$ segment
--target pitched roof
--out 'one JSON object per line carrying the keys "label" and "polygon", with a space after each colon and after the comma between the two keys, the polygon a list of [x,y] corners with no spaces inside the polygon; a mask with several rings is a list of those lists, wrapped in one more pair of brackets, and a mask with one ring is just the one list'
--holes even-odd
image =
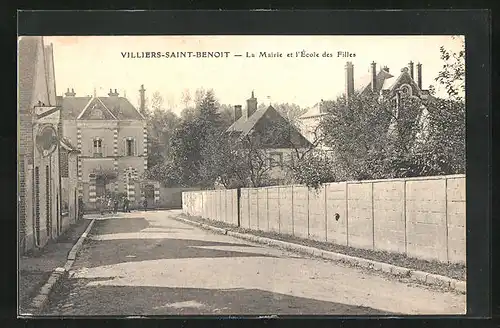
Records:
{"label": "pitched roof", "polygon": [[307,110],[304,114],[299,117],[300,119],[304,119],[318,117],[323,116],[328,114],[326,112],[322,110],[322,102],[318,102],[312,107]]}
{"label": "pitched roof", "polygon": [[[142,116],[135,107],[131,104],[127,98],[121,97],[98,97],[98,100],[102,102],[107,109],[119,120],[143,120]],[[62,107],[62,119],[76,119],[89,104],[93,97],[88,96],[86,97],[75,97],[72,96],[68,97],[57,97]]]}
{"label": "pitched roof", "polygon": [[[365,75],[359,79],[355,80],[355,91],[361,93],[365,92],[365,90],[371,89],[371,81],[372,77],[371,73],[366,75]],[[377,88],[376,92],[380,92],[387,84],[386,81],[388,81],[392,78],[394,77],[394,76],[390,74],[390,73],[383,69],[382,68],[376,76],[376,84]]]}
{"label": "pitched roof", "polygon": [[87,119],[94,119],[91,117],[92,111],[92,110],[96,108],[101,111],[102,115],[103,116],[99,119],[110,120],[115,120],[117,119],[113,114],[107,107],[99,98],[100,97],[93,97],[87,104],[77,118],[78,119],[86,120]]}
{"label": "pitched roof", "polygon": [[27,110],[30,106],[32,100],[34,85],[34,80],[36,72],[36,60],[39,41],[38,37],[25,36],[20,38],[18,42],[18,102],[20,110]]}
{"label": "pitched roof", "polygon": [[246,117],[242,116],[230,126],[227,130],[229,132],[239,132],[243,135],[247,135],[251,130],[266,113],[267,111],[271,109],[275,111],[279,114],[271,105],[269,107],[256,110],[248,119]]}
{"label": "pitched roof", "polygon": [[288,124],[296,133],[300,138],[300,142],[309,144],[309,141],[304,137],[300,131],[291,124],[289,122],[283,115],[272,106],[271,105],[266,108],[261,108],[255,112],[247,119],[243,116],[233,123],[227,130],[228,134],[234,132],[239,134],[239,136],[244,136],[248,135],[251,130],[254,129],[261,120],[266,117],[276,117],[281,119]]}

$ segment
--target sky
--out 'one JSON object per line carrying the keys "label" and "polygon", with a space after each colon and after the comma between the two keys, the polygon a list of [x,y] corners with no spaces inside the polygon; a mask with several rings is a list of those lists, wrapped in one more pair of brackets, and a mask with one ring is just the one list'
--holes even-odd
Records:
{"label": "sky", "polygon": [[[439,51],[441,45],[452,50],[459,50],[461,46],[460,39],[454,39],[450,36],[59,36],[55,37],[45,36],[44,43],[53,43],[57,94],[61,95],[69,88],[73,88],[77,96],[93,95],[95,89],[97,96],[106,96],[110,89],[117,89],[121,96],[126,96],[134,105],[138,105],[140,85],[144,84],[147,99],[157,90],[164,99],[164,106],[179,114],[183,106],[181,95],[187,90],[193,95],[198,88],[213,89],[220,103],[231,105],[244,104],[253,90],[259,102],[292,103],[307,108],[322,100],[335,99],[345,88],[345,63],[350,60],[354,65],[354,78],[366,75],[369,71],[371,62],[377,62],[377,70],[386,65],[394,76],[411,61],[422,64],[422,76],[424,89],[433,84],[438,87],[434,80],[443,65]],[[162,54],[176,52],[228,52],[227,56],[216,58],[127,58],[129,53],[158,52]],[[282,57],[259,57],[260,52],[281,53]],[[309,54],[317,53],[319,57],[303,57],[299,54],[303,50]],[[444,90],[438,89],[438,94],[444,95]],[[325,52],[333,56],[322,57]],[[356,57],[344,57],[352,54]]]}

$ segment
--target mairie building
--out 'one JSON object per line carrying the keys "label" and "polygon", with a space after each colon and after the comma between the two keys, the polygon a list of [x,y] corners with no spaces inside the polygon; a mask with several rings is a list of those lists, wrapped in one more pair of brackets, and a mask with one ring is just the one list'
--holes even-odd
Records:
{"label": "mairie building", "polygon": [[[87,208],[95,208],[96,202],[101,197],[112,194],[123,194],[130,200],[132,207],[139,206],[141,201],[147,197],[149,205],[159,200],[159,183],[143,180],[143,174],[147,169],[148,141],[146,120],[137,108],[133,106],[127,98],[120,96],[116,89],[112,90],[105,96],[90,95],[86,96],[78,96],[74,90],[68,88],[63,96],[57,98],[58,102],[62,109],[61,116],[64,136],[70,143],[75,144],[80,153],[78,157],[78,193]],[[143,85],[140,91],[141,107],[145,105],[145,91]]]}

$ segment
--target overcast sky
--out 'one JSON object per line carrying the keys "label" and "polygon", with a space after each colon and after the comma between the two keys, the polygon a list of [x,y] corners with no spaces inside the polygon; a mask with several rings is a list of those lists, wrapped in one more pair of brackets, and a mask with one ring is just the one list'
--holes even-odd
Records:
{"label": "overcast sky", "polygon": [[[321,99],[333,99],[345,88],[344,66],[347,60],[353,61],[355,78],[368,74],[371,61],[376,61],[378,68],[388,65],[391,73],[398,73],[410,61],[422,63],[423,87],[435,84],[434,79],[444,63],[440,60],[439,46],[444,45],[447,49],[460,49],[460,40],[447,36],[67,36],[63,37],[45,37],[45,44],[53,43],[57,92],[60,96],[69,88],[73,88],[78,96],[92,95],[95,87],[97,95],[106,96],[110,88],[119,90],[120,95],[126,95],[134,105],[138,105],[138,90],[143,83],[149,99],[154,91],[159,91],[164,98],[165,106],[179,113],[182,108],[181,95],[188,88],[193,95],[197,88],[213,89],[220,102],[231,105],[244,104],[253,89],[260,102],[295,103],[303,107],[312,106]],[[149,52],[159,52],[218,52],[229,52],[228,58],[122,58],[124,52]],[[288,52],[294,54],[303,50],[319,53],[320,58],[286,57]],[[258,58],[260,52],[282,52],[283,58]],[[354,57],[338,57],[338,50],[357,55]],[[246,52],[255,53],[257,58],[246,58]],[[321,57],[324,52],[332,53],[333,57]]]}

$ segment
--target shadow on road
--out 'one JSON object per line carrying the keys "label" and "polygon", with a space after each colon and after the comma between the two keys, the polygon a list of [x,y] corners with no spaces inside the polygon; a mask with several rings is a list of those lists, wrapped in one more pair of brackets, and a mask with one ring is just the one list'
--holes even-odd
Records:
{"label": "shadow on road", "polygon": [[139,286],[135,287],[123,286],[86,286],[92,279],[77,279],[67,283],[56,290],[57,297],[53,301],[45,315],[71,315],[75,316],[98,315],[238,315],[269,315],[273,314],[282,315],[389,315],[390,313],[367,307],[355,306],[339,303],[322,301],[253,289],[220,290],[195,288],[172,288]]}
{"label": "shadow on road", "polygon": [[125,239],[111,240],[87,241],[80,253],[75,264],[76,267],[83,263],[85,267],[94,267],[112,265],[126,262],[145,261],[168,259],[197,258],[245,257],[276,257],[259,253],[244,252],[240,252],[228,250],[223,250],[196,248],[198,246],[215,246],[248,247],[254,246],[244,244],[182,239],[168,239]]}
{"label": "shadow on road", "polygon": [[145,218],[141,217],[129,217],[125,218],[113,218],[105,220],[99,220],[95,221],[94,226],[92,230],[92,234],[96,234],[94,233],[98,230],[98,234],[105,234],[128,233],[133,233],[138,232],[149,227],[149,222]]}

